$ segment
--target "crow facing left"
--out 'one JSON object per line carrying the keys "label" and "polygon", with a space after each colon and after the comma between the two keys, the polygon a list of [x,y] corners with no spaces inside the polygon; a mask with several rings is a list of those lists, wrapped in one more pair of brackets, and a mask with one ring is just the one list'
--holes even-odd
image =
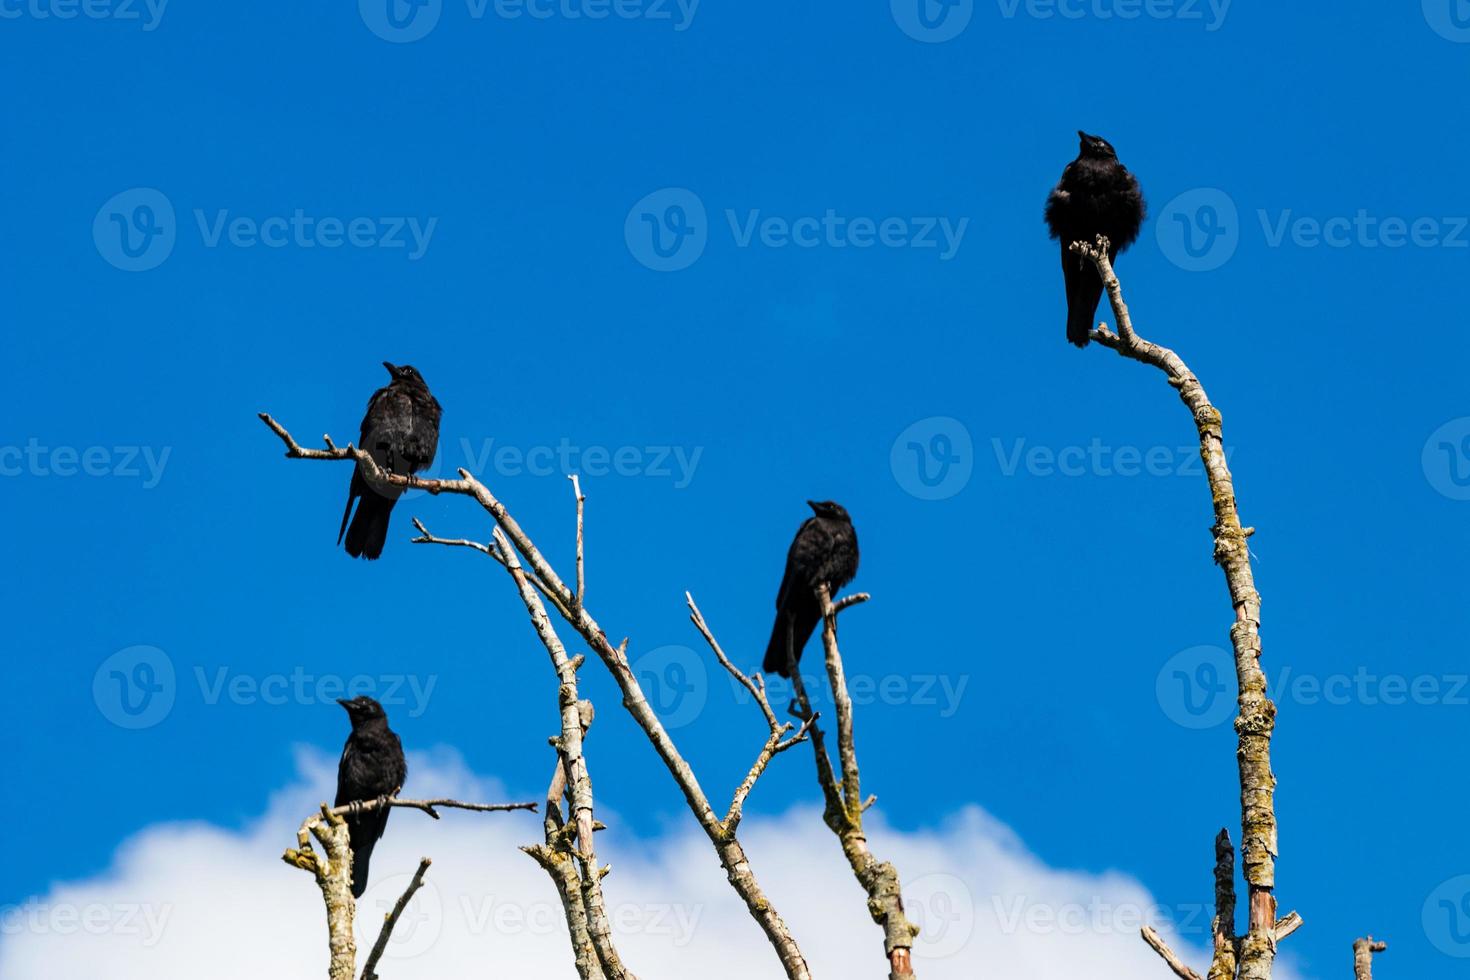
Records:
{"label": "crow facing left", "polygon": [[[379,466],[393,474],[407,476],[422,471],[432,464],[437,448],[442,409],[418,371],[410,365],[396,366],[386,360],[383,364],[392,377],[390,384],[373,393],[361,424],[358,447],[368,452]],[[378,559],[385,544],[391,511],[404,490],[398,487],[373,488],[363,476],[359,468],[354,469],[338,539],[340,545],[345,534],[347,553],[353,557]]]}
{"label": "crow facing left", "polygon": [[[338,699],[338,703],[348,712],[352,730],[345,743],[340,761],[335,806],[396,795],[401,789],[408,773],[400,738],[389,728],[385,712],[377,701],[367,696],[359,696],[351,700]],[[352,888],[353,896],[360,899],[367,887],[370,858],[375,845],[384,832],[390,809],[385,807],[346,817],[353,856]]]}

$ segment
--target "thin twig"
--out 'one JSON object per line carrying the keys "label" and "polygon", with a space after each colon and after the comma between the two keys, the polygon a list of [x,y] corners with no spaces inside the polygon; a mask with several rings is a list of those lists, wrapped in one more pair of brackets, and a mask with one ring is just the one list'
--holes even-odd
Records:
{"label": "thin twig", "polygon": [[584,507],[586,498],[581,489],[578,475],[572,474],[567,477],[572,483],[576,505],[576,588],[575,601],[579,606],[585,602],[584,541]]}
{"label": "thin twig", "polygon": [[[505,568],[506,562],[498,548],[469,539],[450,539],[438,537],[429,532],[420,519],[414,517],[411,521],[420,533],[419,537],[411,539],[411,543],[420,544],[431,544],[454,547],[463,547],[475,550],[491,558]],[[570,614],[563,608],[561,598],[549,588],[534,573],[523,570],[531,584],[565,616]]]}
{"label": "thin twig", "polygon": [[1181,961],[1178,957],[1168,946],[1162,938],[1152,927],[1144,926],[1141,930],[1142,939],[1161,957],[1180,980],[1201,980],[1198,974]]}
{"label": "thin twig", "polygon": [[726,834],[733,834],[741,820],[744,803],[761,775],[774,756],[807,739],[808,732],[819,716],[814,713],[805,719],[794,735],[784,738],[793,726],[790,722],[783,723],[778,720],[770,704],[761,675],[748,676],[738,669],[723,651],[690,593],[686,591],[686,602],[690,611],[690,618],[709,646],[724,669],[752,694],[768,725],[769,735],[755,761],[733,794],[732,802],[722,823]]}
{"label": "thin twig", "polygon": [[376,967],[387,946],[393,930],[412,897],[422,885],[424,876],[431,863],[431,858],[423,857],[410,883],[386,918],[362,972],[362,980],[377,980]]}
{"label": "thin twig", "polygon": [[[474,803],[450,799],[412,800],[393,797],[379,797],[373,799],[353,802],[332,808],[330,812],[339,816],[367,812],[384,807],[393,807],[415,809],[426,813],[434,819],[441,819],[437,808],[457,809],[478,812],[503,812],[525,810],[535,812],[539,804],[535,802],[501,803],[494,804]],[[302,828],[321,820],[320,813],[308,818]]]}

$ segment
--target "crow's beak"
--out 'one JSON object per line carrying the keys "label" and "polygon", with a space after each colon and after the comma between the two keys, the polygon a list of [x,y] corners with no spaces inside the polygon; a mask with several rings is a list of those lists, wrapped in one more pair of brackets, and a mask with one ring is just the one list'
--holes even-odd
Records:
{"label": "crow's beak", "polygon": [[340,698],[336,699],[337,703],[350,712],[351,712],[351,702],[345,699]]}
{"label": "crow's beak", "polygon": [[390,362],[384,361],[382,363],[385,368],[391,375],[397,377],[398,369],[395,365]]}
{"label": "crow's beak", "polygon": [[807,503],[810,508],[815,512],[819,510],[820,506],[817,502],[808,499]]}
{"label": "crow's beak", "polygon": [[1095,138],[1081,130],[1077,130],[1077,134],[1082,142],[1087,142]]}

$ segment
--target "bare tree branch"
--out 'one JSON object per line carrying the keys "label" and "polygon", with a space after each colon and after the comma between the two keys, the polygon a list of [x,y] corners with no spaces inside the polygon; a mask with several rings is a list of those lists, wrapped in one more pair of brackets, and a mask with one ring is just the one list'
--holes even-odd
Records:
{"label": "bare tree branch", "polygon": [[1141,930],[1142,938],[1165,962],[1180,980],[1201,980],[1198,974],[1182,962],[1175,953],[1171,950],[1163,939],[1152,927],[1144,926]]}
{"label": "bare tree branch", "polygon": [[[344,815],[388,807],[400,807],[420,810],[439,820],[436,808],[442,807],[482,812],[525,810],[536,811],[537,803],[490,804],[472,803],[449,799],[403,800],[393,797],[380,797],[372,800],[356,801],[334,808],[322,803],[319,810],[304,820],[297,831],[297,847],[283,852],[285,863],[312,873],[322,893],[327,912],[330,956],[329,980],[354,980],[356,947],[353,931],[355,901],[352,891],[352,856],[349,833]],[[319,855],[310,841],[314,836],[321,846],[323,852]],[[429,860],[425,858],[419,876]],[[387,943],[380,934],[379,943]]]}
{"label": "bare tree branch", "polygon": [[[905,916],[899,874],[891,863],[878,861],[869,849],[861,818],[875,798],[863,799],[853,731],[853,711],[836,633],[837,613],[870,599],[867,593],[856,593],[834,602],[825,584],[816,589],[816,597],[823,612],[823,641],[826,665],[837,719],[838,749],[841,772],[840,786],[825,745],[824,736],[816,720],[796,662],[789,666],[796,700],[791,713],[805,719],[811,735],[819,782],[825,798],[824,821],[838,838],[850,866],[868,896],[867,908],[874,921],[884,929],[884,949],[890,965],[890,980],[913,980],[912,944],[920,929]],[[788,641],[787,650],[794,650],[794,644]]]}
{"label": "bare tree branch", "polygon": [[[561,802],[567,787],[565,769],[559,754],[546,795],[546,812],[544,822],[545,843],[521,847],[522,851],[532,857],[551,876],[560,896],[568,924],[576,967],[580,980],[602,980],[604,975],[592,940],[581,892],[581,879],[564,831],[566,825],[561,810]],[[585,738],[594,716],[591,701],[581,701],[578,706],[581,736]],[[577,656],[572,661],[575,670],[580,667],[583,657]]]}
{"label": "bare tree branch", "polygon": [[[516,585],[538,636],[547,650],[559,680],[558,699],[561,716],[561,735],[552,741],[559,756],[571,807],[566,830],[574,830],[577,844],[575,853],[580,865],[580,893],[582,910],[586,917],[588,935],[603,973],[610,980],[637,980],[623,964],[613,942],[600,881],[608,870],[597,865],[594,842],[593,798],[589,773],[582,745],[583,722],[578,690],[577,667],[568,655],[553,627],[538,593],[530,583],[514,551],[497,527],[494,536],[506,568]],[[568,907],[569,922],[574,912]]]}
{"label": "bare tree branch", "polygon": [[794,727],[789,723],[779,722],[769,702],[762,675],[748,676],[738,669],[726,655],[708,626],[690,593],[686,592],[686,601],[690,611],[690,619],[702,635],[720,663],[734,678],[752,694],[768,725],[769,735],[756,760],[735,792],[723,823],[725,835],[733,835],[742,817],[743,805],[758,779],[774,756],[799,743],[806,740],[808,731],[817,718],[815,714],[803,721],[801,727],[789,738],[782,738]]}
{"label": "bare tree branch", "polygon": [[1304,919],[1294,911],[1278,920],[1275,926],[1275,938],[1278,943],[1295,932],[1304,924]]}
{"label": "bare tree branch", "polygon": [[412,897],[423,884],[423,877],[432,862],[430,858],[424,857],[408,886],[387,916],[362,972],[362,980],[377,980],[376,967],[387,946],[393,930]]}
{"label": "bare tree branch", "polygon": [[1239,940],[1239,980],[1269,980],[1276,952],[1275,858],[1278,852],[1277,822],[1274,810],[1275,778],[1270,767],[1270,743],[1275,723],[1276,708],[1266,695],[1266,677],[1260,666],[1260,597],[1255,588],[1247,540],[1254,530],[1241,525],[1223,441],[1221,414],[1212,404],[1197,377],[1175,352],[1137,337],[1108,255],[1108,242],[1100,236],[1095,243],[1073,242],[1069,248],[1094,264],[1109,296],[1118,327],[1117,335],[1100,325],[1091,338],[1122,355],[1161,370],[1191,413],[1197,429],[1215,515],[1214,558],[1224,571],[1236,619],[1231,631],[1238,684],[1237,752],[1242,810],[1242,842],[1240,851],[1248,894],[1248,933]]}
{"label": "bare tree branch", "polygon": [[[523,802],[503,804],[474,803],[442,798],[427,800],[410,800],[393,797],[381,797],[370,800],[352,802],[331,809],[334,814],[341,815],[371,811],[385,806],[415,809],[426,813],[436,820],[441,818],[436,808],[459,809],[476,812],[503,812],[523,810],[535,812],[538,806],[537,802]],[[320,819],[314,815],[308,822]]]}
{"label": "bare tree branch", "polygon": [[1374,954],[1386,951],[1388,945],[1384,942],[1376,941],[1370,936],[1365,938],[1359,938],[1353,943],[1355,980],[1372,980],[1372,960]]}
{"label": "bare tree branch", "polygon": [[[837,718],[839,756],[843,779],[843,797],[850,819],[857,824],[861,823],[861,796],[860,779],[854,740],[852,704],[847,687],[842,659],[837,645],[836,626],[838,610],[825,584],[817,588],[817,597],[824,616],[823,639],[826,663],[831,684]],[[868,593],[857,593],[840,600],[843,609],[868,600]]]}
{"label": "bare tree branch", "polygon": [[[356,945],[353,930],[355,902],[351,889],[352,857],[347,826],[343,817],[323,803],[318,816],[303,823],[298,831],[298,848],[287,850],[282,857],[287,863],[312,873],[321,891],[327,912],[329,947],[329,980],[354,980]],[[315,836],[324,853],[320,857],[311,844],[310,836]]]}
{"label": "bare tree branch", "polygon": [[556,887],[567,918],[575,965],[580,980],[601,980],[604,976],[592,938],[581,890],[581,879],[569,850],[563,846],[558,849],[546,844],[525,845],[520,849],[535,860],[551,877]]}
{"label": "bare tree branch", "polygon": [[[488,556],[504,567],[506,563],[499,549],[491,544],[485,544],[467,539],[449,539],[437,537],[429,532],[420,519],[415,517],[411,521],[420,533],[419,537],[411,539],[411,543],[420,544],[434,544],[455,547],[463,547],[478,551]],[[546,599],[552,603],[566,619],[571,614],[562,606],[560,597],[549,589],[534,573],[525,572],[529,581]]]}
{"label": "bare tree branch", "polygon": [[[838,780],[825,744],[825,735],[821,727],[815,724],[818,713],[813,711],[799,670],[793,663],[789,672],[793,689],[794,701],[788,710],[794,716],[808,722],[819,784],[824,796],[824,820],[832,831],[840,836],[847,825],[846,809],[838,784]],[[788,650],[794,649],[794,640],[791,635],[792,627],[788,621]]]}
{"label": "bare tree branch", "polygon": [[586,498],[581,489],[579,478],[575,473],[567,476],[572,483],[576,504],[576,587],[575,600],[578,606],[585,602],[584,539],[584,507]]}

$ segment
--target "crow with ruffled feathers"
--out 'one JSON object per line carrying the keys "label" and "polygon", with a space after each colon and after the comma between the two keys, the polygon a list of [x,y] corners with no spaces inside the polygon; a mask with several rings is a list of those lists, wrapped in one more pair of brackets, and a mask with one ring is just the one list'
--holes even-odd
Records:
{"label": "crow with ruffled feathers", "polygon": [[823,615],[815,591],[818,585],[826,584],[833,599],[835,592],[852,580],[857,571],[859,558],[857,538],[850,516],[842,506],[832,501],[808,502],[815,515],[802,524],[789,549],[784,573],[776,601],[777,614],[763,662],[763,670],[788,678]]}
{"label": "crow with ruffled feathers", "polygon": [[[406,476],[422,471],[431,465],[436,453],[442,409],[415,367],[382,362],[392,379],[387,386],[376,391],[370,399],[361,426],[358,448],[366,450],[380,467],[390,473]],[[339,545],[346,539],[345,549],[353,558],[378,559],[385,544],[391,511],[404,489],[399,487],[374,488],[363,476],[359,468],[354,469],[347,504],[339,531]]]}
{"label": "crow with ruffled feathers", "polygon": [[1139,183],[1121,162],[1108,140],[1079,131],[1080,147],[1078,157],[1065,168],[1060,180],[1049,196],[1044,214],[1053,239],[1059,239],[1067,300],[1067,340],[1079,347],[1086,347],[1104,287],[1093,263],[1068,249],[1075,240],[1092,244],[1098,234],[1108,237],[1110,262],[1136,240],[1146,213],[1146,205]]}
{"label": "crow with ruffled feathers", "polygon": [[[335,807],[395,795],[401,790],[408,772],[400,739],[389,729],[385,712],[377,701],[367,696],[359,696],[351,700],[338,699],[338,703],[348,712],[352,727],[340,759]],[[354,897],[361,898],[367,887],[370,857],[376,843],[383,835],[391,808],[384,807],[344,817],[348,825],[350,845],[353,853],[352,890]]]}

